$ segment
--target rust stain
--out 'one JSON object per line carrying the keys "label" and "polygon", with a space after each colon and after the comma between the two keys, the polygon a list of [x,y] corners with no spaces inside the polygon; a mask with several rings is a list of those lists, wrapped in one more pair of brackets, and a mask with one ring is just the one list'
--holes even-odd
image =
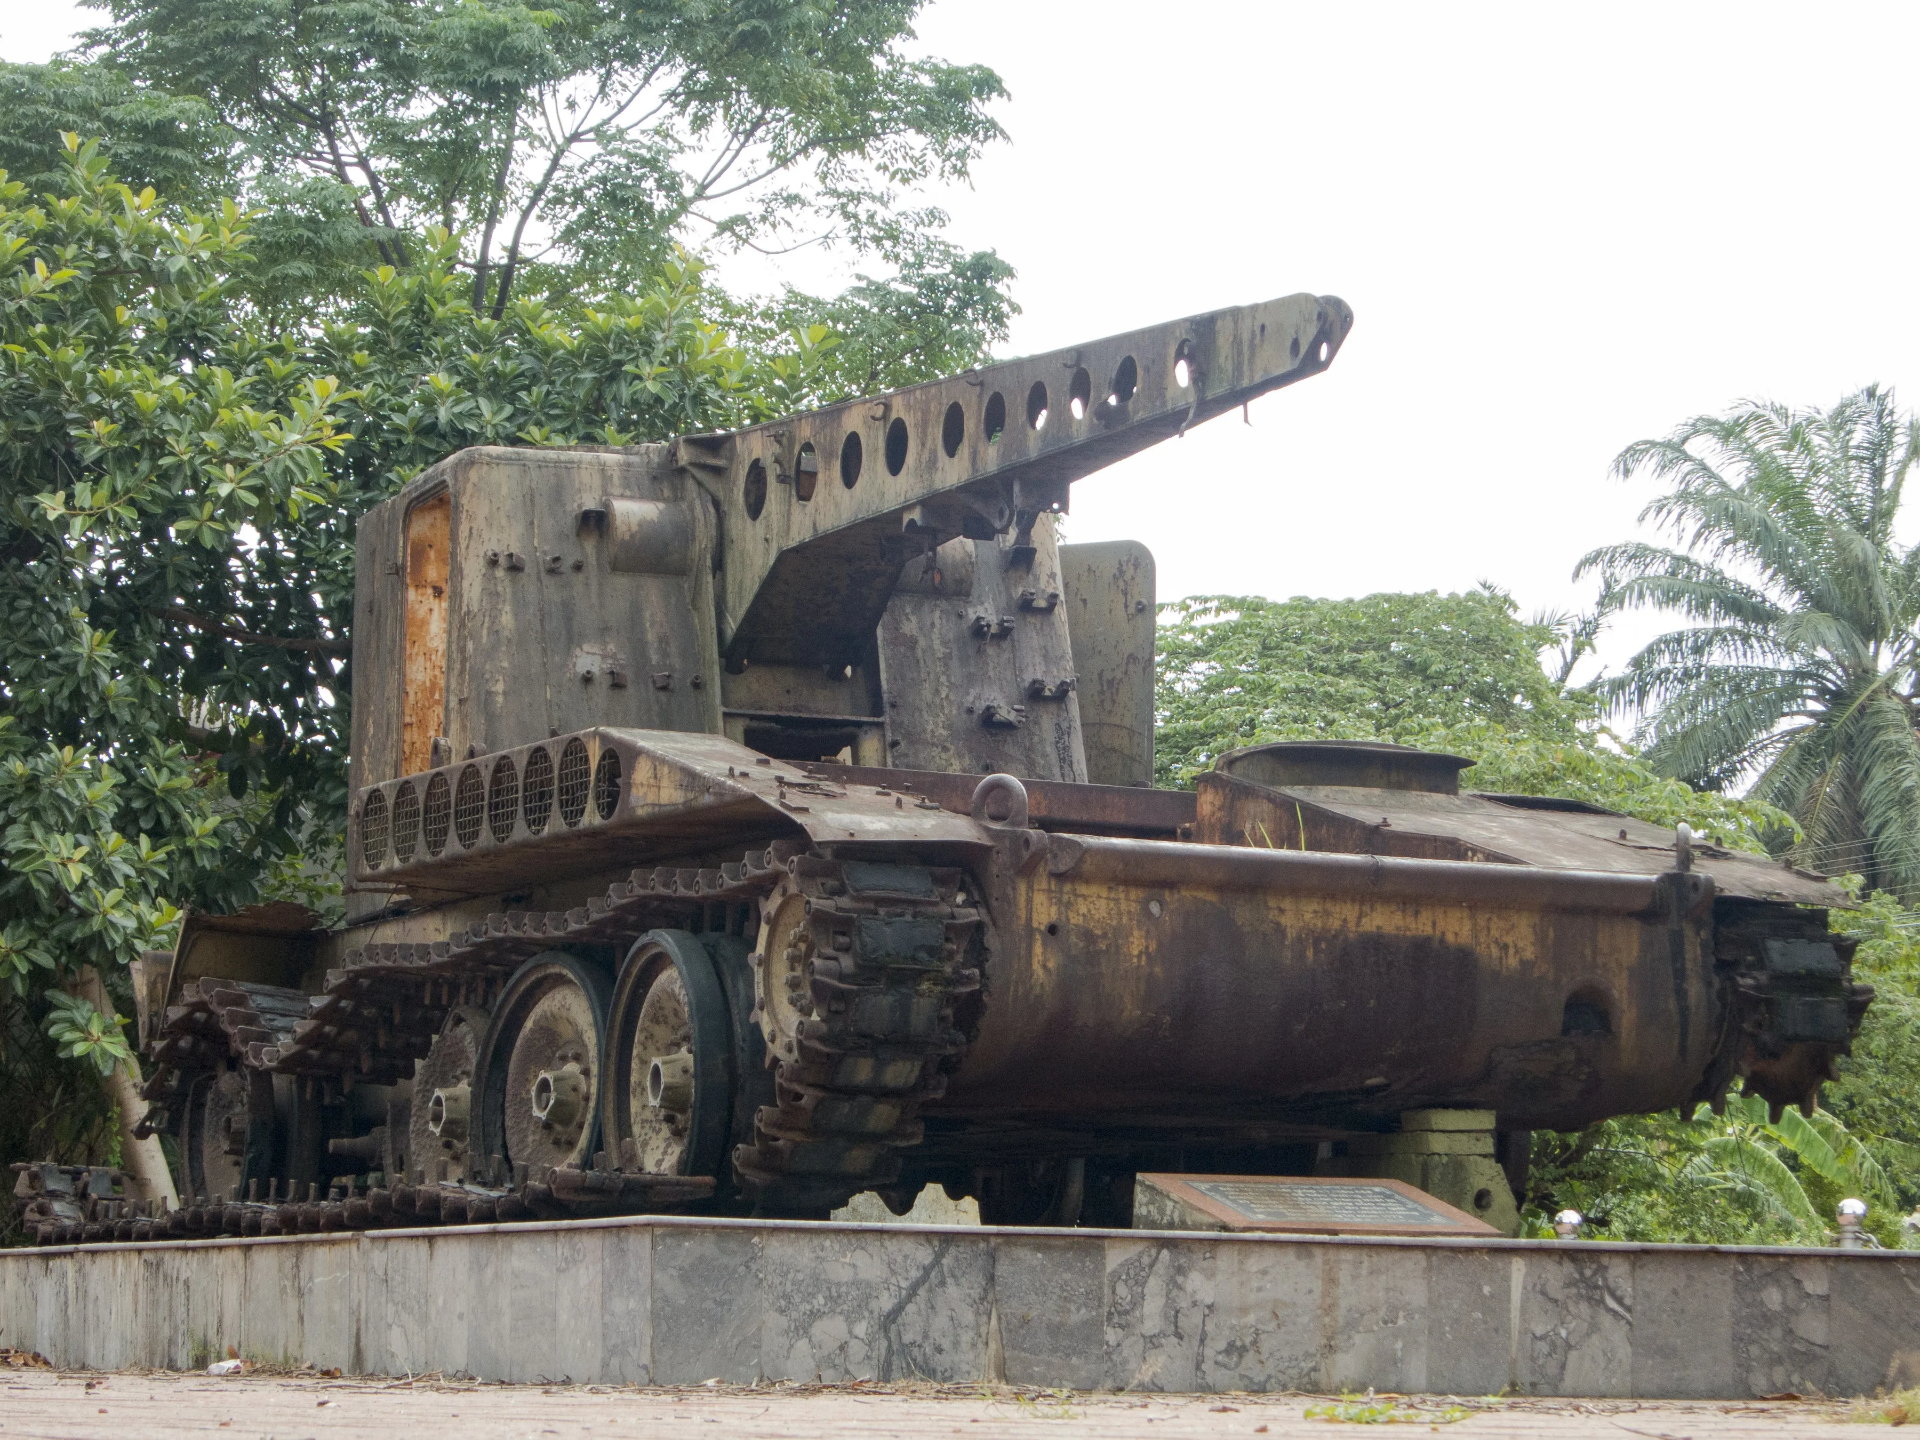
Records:
{"label": "rust stain", "polygon": [[406,612],[404,634],[404,688],[401,774],[416,774],[432,766],[432,739],[444,733],[447,642],[450,524],[450,496],[444,492],[421,503],[408,514],[406,525]]}

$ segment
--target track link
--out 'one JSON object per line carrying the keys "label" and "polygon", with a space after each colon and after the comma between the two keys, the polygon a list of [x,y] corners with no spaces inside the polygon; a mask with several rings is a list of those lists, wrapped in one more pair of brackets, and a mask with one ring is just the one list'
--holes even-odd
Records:
{"label": "track link", "polygon": [[801,857],[766,905],[760,947],[754,956],[757,1022],[768,1038],[777,1103],[757,1111],[753,1141],[734,1150],[735,1170],[756,1192],[763,1213],[817,1213],[843,1202],[854,1193],[890,1184],[900,1172],[899,1150],[921,1142],[920,1106],[944,1093],[947,1069],[971,1039],[955,1022],[961,1000],[979,989],[985,938],[981,911],[967,901],[968,877],[960,869]]}

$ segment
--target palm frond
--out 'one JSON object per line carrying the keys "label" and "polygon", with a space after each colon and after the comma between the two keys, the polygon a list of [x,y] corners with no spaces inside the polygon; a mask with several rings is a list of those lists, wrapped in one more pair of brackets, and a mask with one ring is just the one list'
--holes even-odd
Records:
{"label": "palm frond", "polygon": [[1787,1165],[1752,1133],[1740,1129],[1710,1138],[1681,1166],[1678,1179],[1717,1187],[1752,1208],[1784,1220],[1798,1228],[1818,1231],[1822,1222],[1800,1182]]}
{"label": "palm frond", "polygon": [[1663,438],[1638,441],[1615,458],[1615,475],[1647,475],[1668,484],[1641,515],[1677,542],[1668,546],[1633,542],[1596,549],[1582,560],[1579,573],[1600,573],[1606,609],[1653,608],[1692,623],[1654,639],[1595,691],[1613,710],[1639,710],[1649,759],[1664,773],[1719,787],[1752,777],[1752,796],[1791,810],[1803,829],[1796,854],[1832,857],[1907,898],[1920,897],[1920,742],[1915,736],[1920,684],[1920,549],[1900,546],[1893,533],[1906,478],[1920,459],[1920,419],[1901,414],[1890,391],[1871,386],[1822,411],[1747,400],[1721,416],[1696,416]]}

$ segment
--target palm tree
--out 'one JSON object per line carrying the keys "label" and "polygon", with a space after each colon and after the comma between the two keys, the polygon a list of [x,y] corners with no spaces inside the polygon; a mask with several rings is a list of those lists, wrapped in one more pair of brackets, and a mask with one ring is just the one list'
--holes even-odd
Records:
{"label": "palm tree", "polygon": [[1644,471],[1673,485],[1640,515],[1678,540],[1677,548],[1634,542],[1594,550],[1575,572],[1602,575],[1601,614],[1645,606],[1669,610],[1692,623],[1653,640],[1601,687],[1606,700],[1646,715],[1641,734],[1649,760],[1666,774],[1715,790],[1750,780],[1750,795],[1793,813],[1805,830],[1786,850],[1791,859],[1823,870],[1854,873],[1910,902],[1920,899],[1920,743],[1915,734],[1916,665],[1920,663],[1920,548],[1903,548],[1893,536],[1905,478],[1920,456],[1920,422],[1899,413],[1891,392],[1870,386],[1824,412],[1747,401],[1724,417],[1697,416],[1663,439],[1637,441],[1620,453],[1613,470],[1622,479]]}

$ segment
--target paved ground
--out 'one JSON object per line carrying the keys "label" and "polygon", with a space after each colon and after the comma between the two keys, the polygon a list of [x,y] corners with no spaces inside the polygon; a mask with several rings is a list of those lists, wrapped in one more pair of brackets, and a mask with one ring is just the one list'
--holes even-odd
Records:
{"label": "paved ground", "polygon": [[350,1380],[315,1375],[214,1377],[173,1373],[61,1374],[45,1370],[0,1368],[0,1440],[173,1440],[177,1437],[269,1437],[273,1440],[439,1440],[543,1440],[549,1436],[618,1440],[622,1437],[884,1437],[1100,1436],[1102,1440],[1178,1440],[1182,1437],[1329,1437],[1357,1424],[1388,1422],[1466,1437],[1650,1437],[1654,1440],[1733,1440],[1805,1437],[1864,1440],[1856,1407],[1805,1401],[1735,1404],[1544,1401],[1397,1397],[1340,1401],[1339,1397],[1098,1396],[944,1386],[768,1386],[661,1390],[461,1384],[427,1376],[409,1381]]}

